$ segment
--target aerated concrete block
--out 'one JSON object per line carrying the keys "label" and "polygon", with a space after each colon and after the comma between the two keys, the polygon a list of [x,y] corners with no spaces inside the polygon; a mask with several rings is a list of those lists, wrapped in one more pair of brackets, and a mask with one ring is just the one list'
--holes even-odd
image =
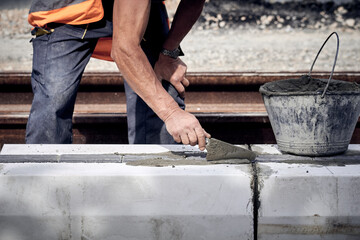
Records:
{"label": "aerated concrete block", "polygon": [[195,147],[180,145],[156,145],[146,144],[140,145],[112,144],[27,144],[5,144],[2,149],[0,154],[5,155],[62,155],[77,154],[81,155],[86,154],[86,155],[95,154],[116,154],[120,155],[125,154],[136,154],[141,155],[148,154],[146,155],[157,153],[165,153],[171,151],[177,152],[184,151],[199,151],[199,149]]}
{"label": "aerated concrete block", "polygon": [[360,165],[356,164],[352,165],[341,165],[337,166],[335,162],[321,162],[321,164],[281,163],[258,163],[259,200],[260,204],[258,220],[258,239],[267,239],[265,240],[280,239],[288,240],[297,239],[301,240],[308,239],[359,239],[360,233]]}
{"label": "aerated concrete block", "polygon": [[122,163],[0,163],[0,239],[13,240],[34,239],[38,240],[59,239],[147,239],[245,239],[253,239],[253,211],[251,186],[252,170],[249,165],[221,165],[160,167],[130,166]]}

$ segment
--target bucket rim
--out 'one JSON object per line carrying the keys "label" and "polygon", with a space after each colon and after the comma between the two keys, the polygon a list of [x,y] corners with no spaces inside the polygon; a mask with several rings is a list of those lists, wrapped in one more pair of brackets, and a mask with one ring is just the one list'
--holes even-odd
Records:
{"label": "bucket rim", "polygon": [[[321,96],[323,93],[323,88],[321,91],[321,89],[317,92],[273,92],[266,90],[261,87],[260,86],[260,90],[259,90],[262,95],[269,96]],[[349,95],[360,96],[360,91],[348,91],[344,92],[331,92],[329,93],[327,92],[326,91],[325,96],[336,95]]]}
{"label": "bucket rim", "polygon": [[[292,78],[288,79],[283,79],[270,82],[264,84],[259,88],[259,92],[264,95],[269,96],[302,96],[307,95],[312,96],[323,95],[324,88],[320,88],[315,92],[309,92],[311,91],[305,92],[301,91],[285,92],[278,91],[278,92],[271,91],[265,88],[268,86],[279,82],[291,81],[292,80],[298,80],[295,78]],[[331,91],[327,91],[324,96],[329,95],[360,95],[360,87],[357,89],[351,90]],[[357,82],[351,82],[339,80],[335,80],[333,79],[332,81],[342,82],[348,84],[355,84],[356,86],[360,86]],[[315,79],[317,80],[328,81],[325,79]]]}

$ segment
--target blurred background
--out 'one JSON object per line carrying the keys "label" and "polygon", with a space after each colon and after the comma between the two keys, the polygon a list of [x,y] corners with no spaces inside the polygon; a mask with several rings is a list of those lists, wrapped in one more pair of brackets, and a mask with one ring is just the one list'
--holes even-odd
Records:
{"label": "blurred background", "polygon": [[[360,0],[354,0],[261,0],[225,0],[221,1],[207,0],[203,12],[196,25],[182,43],[182,47],[185,53],[183,59],[186,63],[190,72],[206,71],[217,72],[227,71],[242,72],[254,71],[258,72],[305,71],[309,69],[314,58],[322,43],[332,31],[337,31],[340,37],[340,49],[338,61],[335,71],[360,71]],[[30,27],[27,22],[28,8],[32,0],[0,0],[0,71],[31,71],[32,53]],[[335,38],[328,42],[313,71],[330,71],[337,46]],[[118,71],[114,63],[92,59],[85,71]],[[166,0],[170,19],[172,19],[177,7],[179,0]]]}

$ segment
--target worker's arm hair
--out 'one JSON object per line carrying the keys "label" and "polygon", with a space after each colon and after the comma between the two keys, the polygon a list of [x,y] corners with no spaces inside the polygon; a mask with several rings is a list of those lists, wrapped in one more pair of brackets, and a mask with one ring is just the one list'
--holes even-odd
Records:
{"label": "worker's arm hair", "polygon": [[113,14],[113,42],[111,56],[116,63],[120,71],[123,75],[132,89],[147,103],[149,107],[153,109],[156,114],[164,121],[175,111],[179,108],[177,104],[167,92],[166,92],[157,78],[140,45],[141,40],[145,32],[149,17],[151,0],[115,0]]}

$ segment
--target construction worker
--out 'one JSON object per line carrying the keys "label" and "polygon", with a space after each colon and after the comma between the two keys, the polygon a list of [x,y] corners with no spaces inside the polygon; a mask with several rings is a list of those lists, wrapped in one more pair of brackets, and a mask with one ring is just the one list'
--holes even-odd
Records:
{"label": "construction worker", "polygon": [[210,136],[201,126],[198,120],[191,114],[184,111],[184,92],[189,83],[185,76],[186,66],[178,56],[182,54],[180,43],[193,26],[202,11],[204,0],[182,0],[179,5],[170,30],[165,6],[162,1],[139,0],[71,0],[67,1],[55,0],[33,0],[28,19],[30,24],[34,26],[33,34],[37,36],[33,40],[33,69],[31,79],[34,96],[26,131],[26,143],[72,143],[72,118],[77,90],[84,70],[91,56],[114,61],[125,78],[125,89],[127,101],[128,129],[129,143],[141,143],[170,144],[174,142],[199,146],[201,150],[205,150],[205,138]]}

